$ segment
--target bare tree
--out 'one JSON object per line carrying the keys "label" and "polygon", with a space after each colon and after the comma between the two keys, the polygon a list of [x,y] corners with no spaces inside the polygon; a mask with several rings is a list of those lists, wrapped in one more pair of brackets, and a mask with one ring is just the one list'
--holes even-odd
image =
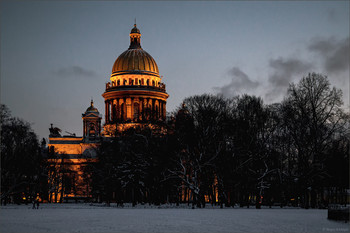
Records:
{"label": "bare tree", "polygon": [[[343,134],[345,127],[349,122],[341,107],[342,105],[342,94],[341,90],[331,87],[327,77],[320,74],[312,73],[305,77],[297,84],[291,83],[288,90],[288,95],[282,104],[283,117],[287,132],[292,139],[292,143],[294,150],[292,154],[297,162],[295,165],[295,179],[297,182],[304,200],[304,207],[308,209],[309,205],[310,195],[315,189],[315,184],[318,180],[323,179],[327,176],[323,165],[326,158],[325,150],[327,151],[338,134]],[[310,199],[314,199],[315,194]],[[314,200],[310,201],[314,204]]]}

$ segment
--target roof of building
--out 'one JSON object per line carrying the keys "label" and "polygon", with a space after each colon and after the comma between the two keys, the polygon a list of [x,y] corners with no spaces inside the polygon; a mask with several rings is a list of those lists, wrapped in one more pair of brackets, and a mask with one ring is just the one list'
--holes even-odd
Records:
{"label": "roof of building", "polygon": [[140,31],[135,24],[131,31],[130,36],[130,45],[129,49],[123,52],[116,60],[113,66],[112,70],[112,74],[149,74],[159,76],[159,72],[158,67],[155,61],[151,55],[141,48],[140,39],[141,35]]}
{"label": "roof of building", "polygon": [[94,104],[92,99],[91,101],[91,105],[87,108],[86,113],[91,112],[95,112],[99,113],[98,109],[94,107]]}

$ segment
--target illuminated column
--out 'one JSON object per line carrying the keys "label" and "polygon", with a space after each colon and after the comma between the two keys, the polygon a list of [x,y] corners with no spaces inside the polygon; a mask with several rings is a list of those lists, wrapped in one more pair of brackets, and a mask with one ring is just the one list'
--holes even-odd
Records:
{"label": "illuminated column", "polygon": [[158,101],[158,119],[162,119],[162,105],[161,101]]}
{"label": "illuminated column", "polygon": [[109,100],[107,100],[106,103],[106,123],[109,123]]}
{"label": "illuminated column", "polygon": [[140,98],[139,105],[140,110],[139,111],[140,114],[139,119],[143,120],[144,116],[143,118],[143,107],[144,109],[143,104],[143,98]]}
{"label": "illuminated column", "polygon": [[113,101],[114,105],[113,103],[114,109],[114,121],[117,121],[118,117],[117,116],[118,112],[118,108],[117,99],[114,99]]}
{"label": "illuminated column", "polygon": [[117,104],[116,115],[116,119],[119,120],[120,118],[120,107],[119,98],[117,98]]}
{"label": "illuminated column", "polygon": [[156,112],[155,99],[152,99],[152,112],[151,110],[152,114],[152,118],[155,119],[156,119],[156,114],[155,110]]}
{"label": "illuminated column", "polygon": [[108,121],[109,123],[111,119],[110,114],[111,114],[110,107],[110,100],[108,100]]}
{"label": "illuminated column", "polygon": [[142,112],[143,116],[142,114],[142,119],[145,120],[147,119],[146,116],[145,112],[146,114],[147,105],[146,107],[147,103],[147,99],[144,99],[143,97],[142,104],[142,108],[143,114]]}
{"label": "illuminated column", "polygon": [[115,109],[114,100],[111,100],[111,121],[114,122],[115,118]]}
{"label": "illuminated column", "polygon": [[159,118],[159,113],[160,109],[159,111],[160,107],[159,108],[160,105],[158,100],[155,100],[154,102],[155,104],[155,108],[154,106],[155,112],[155,119],[158,120]]}
{"label": "illuminated column", "polygon": [[152,106],[151,105],[151,99],[149,98],[147,98],[147,120],[151,119]]}
{"label": "illuminated column", "polygon": [[163,119],[163,109],[164,105],[163,107],[163,101],[160,101],[159,113],[160,119],[164,120]]}
{"label": "illuminated column", "polygon": [[105,104],[105,122],[108,123],[108,103],[106,99]]}
{"label": "illuminated column", "polygon": [[127,116],[127,119],[131,119],[131,100],[132,99],[128,98],[126,100]]}
{"label": "illuminated column", "polygon": [[130,105],[131,109],[130,114],[130,118],[133,122],[134,118],[134,99],[132,96],[131,101],[131,107]]}
{"label": "illuminated column", "polygon": [[166,118],[166,103],[167,102],[163,101],[163,115],[164,121]]}
{"label": "illuminated column", "polygon": [[126,115],[125,98],[122,98],[121,101],[122,101],[120,105],[121,105],[121,121],[124,121],[126,117],[125,118]]}
{"label": "illuminated column", "polygon": [[117,112],[118,110],[117,99],[114,99],[113,102],[114,115],[113,118],[114,116],[114,121],[117,121],[118,117],[117,116],[118,113]]}

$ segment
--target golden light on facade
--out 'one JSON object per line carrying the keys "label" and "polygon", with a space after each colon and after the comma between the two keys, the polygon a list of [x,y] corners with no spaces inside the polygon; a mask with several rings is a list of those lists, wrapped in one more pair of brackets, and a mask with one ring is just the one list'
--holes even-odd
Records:
{"label": "golden light on facade", "polygon": [[97,162],[95,149],[100,143],[101,121],[101,116],[91,100],[91,104],[82,115],[83,123],[83,137],[77,137],[74,135],[62,137],[57,130],[51,126],[50,130],[49,145],[49,158],[47,161],[49,172],[48,171],[49,198],[49,202],[62,202],[64,198],[84,198],[91,197],[91,188],[89,174],[85,171],[88,165]]}
{"label": "golden light on facade", "polygon": [[112,135],[115,130],[122,130],[130,127],[146,125],[152,120],[159,121],[164,121],[166,117],[166,101],[169,96],[166,92],[166,88],[159,74],[158,66],[152,56],[142,49],[141,44],[141,35],[140,31],[135,24],[130,33],[130,47],[117,58],[113,66],[110,81],[106,85],[106,89],[102,96],[105,98],[105,118],[104,135]]}
{"label": "golden light on facade", "polygon": [[[46,160],[49,166],[48,182],[50,190],[49,197],[49,202],[62,202],[64,198],[91,197],[91,192],[90,177],[84,170],[89,164],[97,162],[94,147],[98,146],[103,135],[107,137],[132,127],[148,127],[155,130],[159,128],[154,122],[165,121],[166,117],[166,101],[169,96],[166,92],[166,88],[159,73],[158,67],[153,57],[141,48],[141,35],[140,31],[135,24],[130,33],[130,47],[118,57],[113,66],[110,81],[106,85],[105,91],[102,95],[105,100],[105,124],[103,128],[103,134],[101,134],[101,116],[95,107],[92,100],[90,105],[82,115],[83,125],[83,137],[77,137],[74,135],[62,137],[57,130],[60,130],[51,126],[48,147],[52,157]],[[160,128],[161,134],[166,129]]]}

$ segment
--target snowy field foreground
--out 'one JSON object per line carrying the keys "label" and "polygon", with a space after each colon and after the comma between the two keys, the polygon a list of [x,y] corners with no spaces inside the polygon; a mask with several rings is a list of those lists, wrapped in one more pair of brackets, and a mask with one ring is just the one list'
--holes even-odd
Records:
{"label": "snowy field foreground", "polygon": [[39,209],[31,209],[31,205],[9,205],[0,207],[0,233],[13,232],[349,232],[350,227],[349,223],[339,222],[327,220],[327,210],[309,209],[286,209],[274,208],[270,209],[238,208],[229,208],[221,209],[209,207],[204,209],[172,208],[167,206],[161,208],[145,206],[140,205],[135,208],[118,208],[98,206],[91,206],[88,204],[41,204]]}

